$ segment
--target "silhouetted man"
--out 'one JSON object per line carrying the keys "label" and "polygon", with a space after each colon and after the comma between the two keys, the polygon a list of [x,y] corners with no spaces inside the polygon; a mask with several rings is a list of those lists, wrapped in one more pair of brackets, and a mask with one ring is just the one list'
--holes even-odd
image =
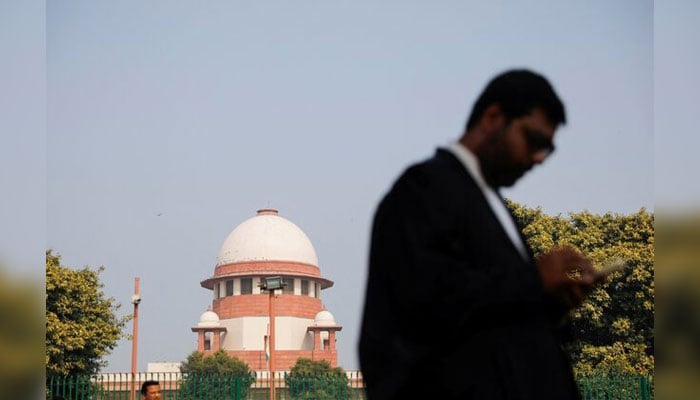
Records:
{"label": "silhouetted man", "polygon": [[[368,276],[359,351],[368,400],[419,398],[452,399],[510,399],[565,400],[579,397],[569,361],[562,349],[561,317],[584,300],[592,285],[602,278],[594,278],[591,262],[571,248],[556,249],[535,259],[498,190],[512,185],[534,166],[543,163],[553,151],[556,127],[566,122],[564,106],[545,77],[526,70],[512,70],[499,75],[490,82],[475,103],[464,133],[458,141],[438,150],[432,158],[409,167],[398,179],[379,205],[373,223]],[[567,273],[580,271],[582,278],[574,279]]]}

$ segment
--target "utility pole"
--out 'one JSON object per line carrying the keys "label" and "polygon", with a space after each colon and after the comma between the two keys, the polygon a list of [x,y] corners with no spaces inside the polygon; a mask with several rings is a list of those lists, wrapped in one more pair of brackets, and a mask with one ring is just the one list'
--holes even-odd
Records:
{"label": "utility pole", "polygon": [[275,357],[275,326],[274,303],[274,290],[269,290],[269,320],[270,328],[269,347],[270,355],[269,359],[270,389],[270,400],[275,400],[275,388],[274,379],[275,367],[274,363]]}
{"label": "utility pole", "polygon": [[137,359],[138,333],[138,307],[141,301],[141,298],[139,292],[139,277],[135,277],[134,286],[134,293],[131,298],[131,302],[134,306],[133,319],[132,347],[131,366],[131,381],[130,400],[137,400],[136,387]]}
{"label": "utility pole", "polygon": [[282,281],[282,276],[276,276],[263,278],[259,286],[263,290],[267,291],[269,295],[268,313],[269,315],[269,325],[270,329],[269,336],[269,386],[270,400],[276,400],[274,376],[275,372],[275,366],[274,362],[275,358],[275,321],[274,306],[275,290],[281,290],[285,285]]}

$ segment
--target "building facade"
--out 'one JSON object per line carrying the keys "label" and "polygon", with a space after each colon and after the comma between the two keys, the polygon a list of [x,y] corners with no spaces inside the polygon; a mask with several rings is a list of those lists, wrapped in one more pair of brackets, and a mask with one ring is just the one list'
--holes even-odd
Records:
{"label": "building facade", "polygon": [[[289,370],[300,357],[328,361],[332,366],[337,367],[336,332],[342,329],[322,303],[322,290],[332,287],[333,282],[322,277],[314,247],[306,234],[292,222],[280,216],[276,209],[260,209],[256,215],[237,226],[224,241],[218,254],[213,275],[201,282],[201,286],[212,291],[213,299],[211,307],[201,315],[198,324],[191,329],[198,335],[198,350],[208,353],[221,349],[247,363],[251,369],[258,371],[270,369],[269,361],[272,355],[275,370]],[[264,290],[266,279],[271,277],[281,277],[283,288],[273,291]],[[270,341],[271,335],[275,339],[272,347]],[[271,333],[271,314],[274,329]]]}

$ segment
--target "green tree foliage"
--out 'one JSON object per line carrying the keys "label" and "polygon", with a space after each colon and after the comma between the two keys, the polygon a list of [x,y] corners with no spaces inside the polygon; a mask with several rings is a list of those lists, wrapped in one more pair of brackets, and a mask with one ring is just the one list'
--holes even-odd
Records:
{"label": "green tree foliage", "polygon": [[181,372],[185,374],[180,390],[180,394],[183,399],[204,399],[219,400],[238,399],[246,397],[251,385],[255,380],[255,375],[247,364],[235,357],[230,356],[223,350],[219,350],[209,355],[196,351],[190,354],[180,367]]}
{"label": "green tree foliage", "polygon": [[40,388],[42,377],[41,370],[42,366],[41,347],[44,332],[42,315],[43,307],[40,299],[41,285],[31,281],[20,279],[10,275],[0,266],[0,399],[36,399],[41,393],[37,393],[36,388]]}
{"label": "green tree foliage", "polygon": [[104,267],[93,270],[86,268],[76,270],[60,265],[60,256],[47,249],[46,256],[46,375],[61,376],[96,373],[107,363],[102,360],[115,347],[118,340],[124,336],[123,329],[131,316],[117,317],[116,313],[120,306],[114,299],[105,297],[99,277]]}
{"label": "green tree foliage", "polygon": [[316,361],[306,358],[299,358],[296,363],[291,369],[289,374],[285,376],[285,382],[290,391],[291,398],[295,400],[319,400],[342,399],[348,399],[350,395],[347,376],[344,370],[339,367],[334,368],[325,360]]}
{"label": "green tree foliage", "polygon": [[568,347],[576,372],[581,374],[602,373],[631,373],[654,374],[654,216],[644,209],[629,215],[610,214],[598,215],[587,212],[571,213],[565,217],[560,215],[552,216],[544,214],[540,208],[532,209],[509,202],[528,242],[537,255],[559,246],[567,245],[575,248],[590,258],[598,268],[618,258],[623,259],[627,265],[625,269],[611,274],[607,282],[592,291],[587,301],[570,314],[575,339]]}

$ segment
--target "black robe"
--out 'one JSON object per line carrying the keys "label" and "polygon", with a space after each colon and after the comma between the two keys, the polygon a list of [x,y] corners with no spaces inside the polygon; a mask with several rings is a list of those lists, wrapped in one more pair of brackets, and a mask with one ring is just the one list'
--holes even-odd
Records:
{"label": "black robe", "polygon": [[406,169],[378,206],[373,223],[368,275],[359,349],[360,362],[369,400],[422,398],[431,399],[511,399],[562,400],[579,398],[569,362],[561,348],[562,341],[558,327],[563,311],[542,292],[540,280],[534,263],[524,261],[504,230],[475,181],[456,157],[445,150],[438,150],[435,157]]}

